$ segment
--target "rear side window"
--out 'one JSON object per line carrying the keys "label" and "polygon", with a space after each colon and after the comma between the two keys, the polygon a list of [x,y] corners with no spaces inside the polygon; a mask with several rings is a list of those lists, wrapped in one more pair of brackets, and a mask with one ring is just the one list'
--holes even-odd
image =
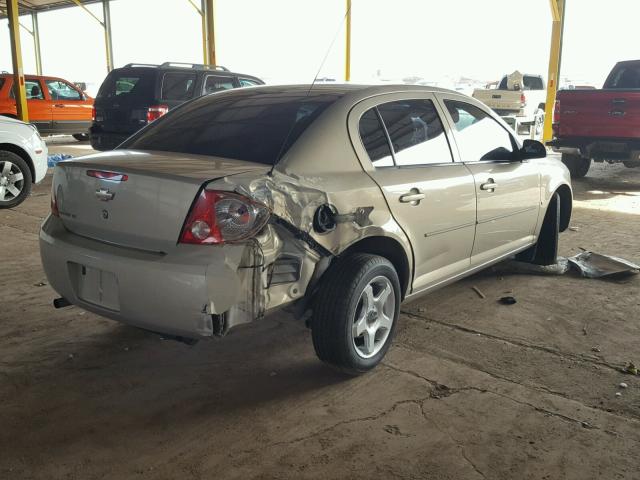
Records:
{"label": "rear side window", "polygon": [[[25,84],[26,100],[44,100],[44,95],[41,88],[40,82],[37,80],[25,80]],[[15,84],[11,91],[10,97],[16,99]]]}
{"label": "rear side window", "polygon": [[207,94],[235,88],[234,79],[230,77],[218,76],[207,76],[205,80],[204,89],[204,93]]}
{"label": "rear side window", "polygon": [[378,106],[378,110],[386,127],[392,144],[396,166],[406,166],[445,163],[454,161],[444,132],[443,125],[433,104],[430,100],[403,100],[383,104]]}
{"label": "rear side window", "polygon": [[457,133],[456,138],[462,161],[470,162],[484,160],[512,160],[515,151],[513,139],[507,131],[485,112],[476,106],[461,101],[445,100],[445,105],[451,116]]}
{"label": "rear side window", "polygon": [[371,108],[361,118],[359,124],[359,132],[364,146],[374,167],[385,167],[394,165],[393,159],[388,140],[375,108]]}
{"label": "rear side window", "polygon": [[193,96],[196,79],[196,75],[191,73],[173,72],[165,73],[162,83],[161,99],[166,100],[187,100],[192,98]]}
{"label": "rear side window", "polygon": [[0,78],[0,89],[2,89],[2,86],[3,88],[5,82],[5,78]]}
{"label": "rear side window", "polygon": [[[541,77],[532,76],[528,75],[523,75],[523,82],[524,84],[522,88],[524,90],[543,90],[544,86],[543,81]],[[506,75],[501,81],[497,89],[504,90],[508,90],[508,79]]]}
{"label": "rear side window", "polygon": [[161,151],[213,156],[250,161],[273,166],[295,142],[311,123],[330,105],[338,99],[341,95],[324,93],[309,95],[305,93],[282,91],[263,93],[257,88],[252,94],[228,94],[200,97],[168,113],[125,142],[120,148]]}
{"label": "rear side window", "polygon": [[604,86],[607,89],[636,89],[640,88],[640,64],[628,64],[616,67],[607,80]]}

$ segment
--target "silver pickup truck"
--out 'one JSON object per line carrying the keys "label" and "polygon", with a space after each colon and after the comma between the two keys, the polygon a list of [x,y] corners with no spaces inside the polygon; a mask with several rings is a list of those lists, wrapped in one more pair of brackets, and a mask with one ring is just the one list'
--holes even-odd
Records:
{"label": "silver pickup truck", "polygon": [[[520,134],[527,135],[534,133],[536,137],[541,134],[544,122],[544,116],[546,96],[546,87],[543,78],[538,75],[522,74],[517,71],[509,75],[504,76],[496,89],[476,89],[471,96],[484,103],[499,115],[515,130]],[[530,131],[533,126],[534,132]]]}

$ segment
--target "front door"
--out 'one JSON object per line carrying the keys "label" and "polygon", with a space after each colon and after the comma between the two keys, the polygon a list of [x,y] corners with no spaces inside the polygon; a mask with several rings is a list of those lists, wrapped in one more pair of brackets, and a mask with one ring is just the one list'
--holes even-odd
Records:
{"label": "front door", "polygon": [[517,160],[518,144],[510,133],[487,113],[480,108],[455,97],[448,98],[444,95],[443,102],[452,124],[460,158],[474,175],[477,198],[477,224],[472,256],[472,266],[480,265],[533,243],[540,206],[540,173],[534,162]]}
{"label": "front door", "polygon": [[412,93],[380,97],[363,102],[355,107],[351,114],[360,116],[358,126],[360,138],[373,169],[364,168],[381,189],[393,215],[411,242],[414,258],[413,292],[419,291],[436,285],[468,269],[474,236],[476,208],[473,176],[463,164],[454,161],[445,129],[432,95]]}
{"label": "front door", "polygon": [[92,102],[86,100],[84,94],[76,88],[65,81],[54,79],[46,79],[45,81],[51,107],[53,128],[58,133],[85,133],[91,121],[92,111]]}

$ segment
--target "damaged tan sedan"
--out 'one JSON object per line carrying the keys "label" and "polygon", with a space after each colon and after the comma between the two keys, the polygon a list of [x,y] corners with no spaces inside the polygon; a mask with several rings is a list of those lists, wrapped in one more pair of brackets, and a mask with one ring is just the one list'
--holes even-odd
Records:
{"label": "damaged tan sedan", "polygon": [[210,95],[184,104],[134,135],[116,150],[59,164],[53,172],[52,211],[40,233],[41,258],[51,286],[62,296],[53,302],[58,307],[74,304],[105,317],[186,341],[223,334],[286,306],[311,328],[314,347],[320,359],[344,371],[358,373],[372,369],[386,354],[396,329],[401,302],[445,285],[513,255],[541,265],[555,262],[559,232],[567,228],[571,214],[572,196],[568,171],[561,162],[548,158],[542,144],[528,139],[522,146],[505,124],[482,103],[447,90],[405,86],[297,86],[249,88]]}

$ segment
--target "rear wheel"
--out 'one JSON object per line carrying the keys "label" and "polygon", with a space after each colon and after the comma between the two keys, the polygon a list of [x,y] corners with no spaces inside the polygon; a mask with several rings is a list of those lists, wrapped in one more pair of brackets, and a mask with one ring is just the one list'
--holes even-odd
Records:
{"label": "rear wheel", "polygon": [[401,291],[397,274],[392,264],[385,258],[369,254],[357,253],[338,260],[329,272],[315,298],[311,325],[313,342],[316,353],[321,360],[346,373],[353,374],[361,374],[375,367],[386,354],[395,332],[399,312]]}
{"label": "rear wheel", "polygon": [[89,135],[86,133],[82,133],[78,134],[73,134],[72,137],[79,141],[85,141],[89,140]]}
{"label": "rear wheel", "polygon": [[12,152],[4,151],[0,151],[0,209],[5,208],[11,208],[21,204],[31,191],[32,181],[31,171],[24,159]]}
{"label": "rear wheel", "polygon": [[571,178],[583,178],[588,172],[592,161],[588,158],[581,157],[580,155],[570,154],[563,153],[561,158],[563,163],[567,166],[571,175]]}

